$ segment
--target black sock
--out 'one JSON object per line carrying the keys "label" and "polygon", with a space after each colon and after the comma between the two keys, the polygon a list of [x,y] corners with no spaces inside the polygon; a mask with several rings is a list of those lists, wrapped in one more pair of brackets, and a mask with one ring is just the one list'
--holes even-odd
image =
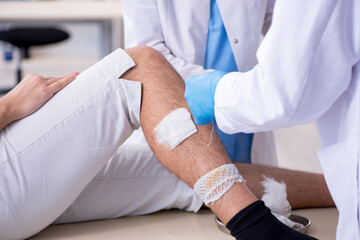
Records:
{"label": "black sock", "polygon": [[226,227],[231,231],[231,235],[235,237],[238,240],[315,240],[316,238],[311,237],[298,232],[294,230],[282,223],[271,213],[270,209],[265,206],[264,202],[259,200],[253,203],[242,210],[233,217],[228,223]]}

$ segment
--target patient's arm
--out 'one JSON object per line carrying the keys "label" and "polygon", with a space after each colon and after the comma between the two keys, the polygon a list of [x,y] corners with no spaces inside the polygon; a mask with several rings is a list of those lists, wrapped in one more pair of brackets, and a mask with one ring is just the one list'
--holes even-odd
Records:
{"label": "patient's arm", "polygon": [[73,80],[74,80],[79,73],[72,73],[62,77],[54,78],[46,78],[33,74],[31,74],[26,77],[12,90],[6,95],[0,99],[0,131],[6,126],[12,122],[23,118],[29,115],[37,110],[54,95],[54,94],[62,89]]}
{"label": "patient's arm", "polygon": [[[183,96],[185,88],[182,79],[160,53],[146,47],[139,47],[126,50],[138,65],[126,73],[121,77],[130,80],[142,82],[142,91],[141,124],[146,138],[155,155],[164,166],[192,187],[199,178],[210,171],[222,165],[230,163],[230,159],[223,148],[221,142],[214,132],[212,142],[208,147],[210,139],[211,131],[211,125],[197,126],[198,132],[187,139],[173,150],[169,150],[156,142],[153,130],[160,122],[164,117],[177,108],[188,108],[187,104]],[[248,186],[254,191],[255,196],[244,183],[237,183],[214,204],[210,204],[210,207],[221,220],[226,223],[237,213],[242,209],[257,200],[262,194],[263,189],[260,184],[262,180],[262,175],[272,176],[277,180],[283,179],[288,185],[289,198],[294,207],[330,205],[332,201],[328,194],[325,194],[327,199],[320,203],[315,201],[319,198],[309,185],[313,184],[309,179],[316,181],[320,179],[324,182],[321,175],[304,173],[254,165],[241,164],[237,164],[240,172],[247,181]],[[307,197],[303,197],[304,201],[299,200],[299,188],[304,195],[310,194]],[[318,191],[328,193],[325,185],[320,185]],[[306,186],[309,187],[310,191],[307,191]],[[298,183],[294,186],[293,182]]]}

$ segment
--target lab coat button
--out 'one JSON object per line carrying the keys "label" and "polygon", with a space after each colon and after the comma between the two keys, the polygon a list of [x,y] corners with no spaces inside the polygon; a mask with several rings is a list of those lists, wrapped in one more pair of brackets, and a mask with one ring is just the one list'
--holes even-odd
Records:
{"label": "lab coat button", "polygon": [[238,43],[238,39],[233,39],[233,43],[236,44]]}

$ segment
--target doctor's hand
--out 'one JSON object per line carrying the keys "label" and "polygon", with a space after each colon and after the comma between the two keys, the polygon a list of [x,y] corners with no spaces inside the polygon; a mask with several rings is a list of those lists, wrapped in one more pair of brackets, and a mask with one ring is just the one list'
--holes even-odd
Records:
{"label": "doctor's hand", "polygon": [[196,123],[196,124],[200,125],[204,125],[210,123],[215,120],[214,109],[214,98],[215,90],[219,81],[226,73],[221,71],[214,71],[199,75],[193,76],[189,78],[185,81],[185,88],[186,86],[185,94],[185,98],[189,106]]}
{"label": "doctor's hand", "polygon": [[44,104],[56,93],[62,89],[72,81],[80,74],[76,72],[66,75],[62,77],[52,78],[46,78],[33,74],[31,74],[26,77],[13,89],[6,95],[0,99],[0,109],[6,109],[5,113],[0,120],[0,130],[8,124],[12,122],[23,118],[31,114],[40,108]]}

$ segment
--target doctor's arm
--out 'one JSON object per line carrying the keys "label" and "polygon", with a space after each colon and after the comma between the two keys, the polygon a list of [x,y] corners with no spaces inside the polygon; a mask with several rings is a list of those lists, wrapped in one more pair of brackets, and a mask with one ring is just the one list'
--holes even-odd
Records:
{"label": "doctor's arm", "polygon": [[[220,129],[227,133],[244,132],[255,132],[266,131],[310,122],[318,118],[328,110],[331,106],[347,88],[350,82],[352,68],[355,59],[349,55],[351,44],[346,42],[346,37],[333,37],[342,35],[342,26],[334,14],[336,6],[340,2],[324,0],[315,2],[311,1],[294,1],[290,2],[278,0],[275,5],[272,25],[257,53],[259,63],[253,70],[243,73],[239,72],[226,74],[218,82],[214,95],[214,114]],[[190,106],[196,97],[192,96],[187,98]]]}
{"label": "doctor's arm", "polygon": [[125,44],[126,48],[145,45],[153,48],[160,52],[171,64],[181,76],[184,80],[193,75],[198,75],[211,71],[213,70],[206,70],[203,66],[191,63],[175,55],[169,47],[164,39],[163,28],[159,13],[159,8],[156,0],[122,0],[122,4],[124,17],[125,37]]}
{"label": "doctor's arm", "polygon": [[7,94],[4,97],[0,98],[0,131],[4,128],[9,124],[15,121],[23,118],[31,114],[37,110],[51,98],[54,94],[62,89],[72,81],[73,81],[79,73],[72,73],[62,77],[54,78],[46,78],[33,74],[31,74],[26,77],[12,90]]}

